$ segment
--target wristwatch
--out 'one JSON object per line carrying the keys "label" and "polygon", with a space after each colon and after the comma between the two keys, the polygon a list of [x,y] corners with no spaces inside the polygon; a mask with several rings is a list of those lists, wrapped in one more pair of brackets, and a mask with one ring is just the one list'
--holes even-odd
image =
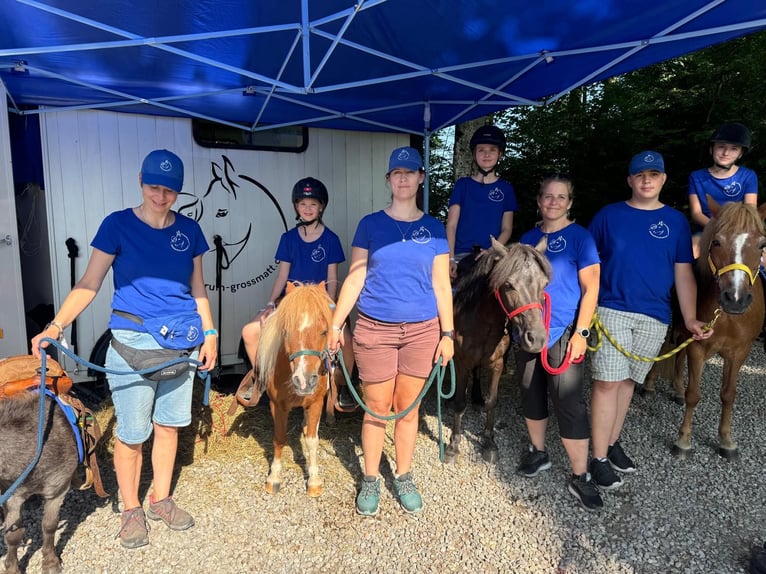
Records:
{"label": "wristwatch", "polygon": [[454,340],[455,336],[455,334],[454,330],[449,330],[447,331],[441,331],[440,336],[443,337],[447,337]]}
{"label": "wristwatch", "polygon": [[588,338],[590,334],[590,330],[587,328],[576,328],[575,331],[578,334],[582,337],[586,339]]}

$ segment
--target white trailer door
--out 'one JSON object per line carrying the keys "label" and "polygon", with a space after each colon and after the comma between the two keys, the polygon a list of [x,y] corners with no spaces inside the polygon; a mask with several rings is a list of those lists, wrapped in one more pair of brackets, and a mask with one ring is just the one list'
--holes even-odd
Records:
{"label": "white trailer door", "polygon": [[8,114],[4,87],[0,83],[0,270],[0,344],[0,358],[27,353],[25,314],[20,260],[11,156]]}

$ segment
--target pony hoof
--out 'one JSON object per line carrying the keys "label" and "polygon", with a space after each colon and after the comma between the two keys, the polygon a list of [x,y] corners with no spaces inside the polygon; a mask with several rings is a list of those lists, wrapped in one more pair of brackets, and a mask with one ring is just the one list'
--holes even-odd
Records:
{"label": "pony hoof", "polygon": [[487,447],[482,450],[482,458],[485,462],[493,464],[497,462],[498,458],[498,451],[497,447]]}
{"label": "pony hoof", "polygon": [[307,495],[312,498],[315,498],[320,497],[323,493],[323,489],[321,485],[318,485],[314,486],[309,486],[307,489]]}
{"label": "pony hoof", "polygon": [[445,450],[443,462],[446,464],[454,464],[458,457],[459,452],[452,450],[448,449]]}
{"label": "pony hoof", "polygon": [[672,401],[676,404],[680,406],[684,406],[685,404],[685,398],[683,397],[675,396],[675,394],[672,398]]}
{"label": "pony hoof", "polygon": [[739,459],[739,453],[738,448],[726,449],[728,448],[719,447],[718,454],[723,458],[728,461],[734,461]]}
{"label": "pony hoof", "polygon": [[275,483],[267,482],[266,485],[266,492],[270,494],[278,494],[281,488],[281,483]]}
{"label": "pony hoof", "polygon": [[649,388],[645,386],[647,385],[640,385],[642,386],[638,386],[638,394],[642,396],[646,396],[651,397],[655,395],[655,388]]}
{"label": "pony hoof", "polygon": [[692,450],[691,448],[683,448],[673,444],[672,451],[673,456],[679,460],[688,460],[691,454]]}

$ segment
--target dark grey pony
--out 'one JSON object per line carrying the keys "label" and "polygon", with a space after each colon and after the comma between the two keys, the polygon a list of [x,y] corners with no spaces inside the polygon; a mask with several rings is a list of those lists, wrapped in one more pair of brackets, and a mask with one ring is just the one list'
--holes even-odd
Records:
{"label": "dark grey pony", "polygon": [[[44,443],[39,461],[23,483],[15,490],[4,507],[5,519],[3,523],[4,539],[7,550],[5,562],[5,574],[19,574],[18,548],[24,537],[21,514],[22,505],[31,495],[39,494],[44,502],[44,512],[42,522],[42,573],[47,574],[61,572],[61,562],[54,549],[54,539],[59,519],[59,511],[72,482],[77,482],[78,450],[73,430],[65,415],[52,399],[45,397],[45,423],[43,429]],[[37,450],[39,394],[25,392],[11,398],[0,400],[0,491],[5,492],[22,473],[33,459]]]}
{"label": "dark grey pony", "polygon": [[[515,331],[520,347],[531,353],[540,352],[547,339],[541,312],[545,289],[551,277],[551,266],[543,254],[546,248],[545,240],[535,247],[516,243],[506,247],[492,238],[492,245],[467,274],[457,280],[454,299],[456,388],[453,407],[455,412],[451,440],[445,452],[445,462],[454,462],[459,453],[459,444],[462,438],[462,418],[465,410],[469,373],[477,366],[488,366],[492,372],[489,393],[484,406],[485,422],[481,444],[483,460],[494,463],[498,450],[494,438],[495,411],[499,382],[504,366],[504,356],[510,344],[510,332]],[[531,304],[526,310],[516,311]]]}

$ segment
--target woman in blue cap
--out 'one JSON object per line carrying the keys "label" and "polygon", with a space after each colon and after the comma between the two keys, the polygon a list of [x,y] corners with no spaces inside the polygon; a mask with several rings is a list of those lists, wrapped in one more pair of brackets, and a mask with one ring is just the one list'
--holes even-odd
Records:
{"label": "woman in blue cap", "polygon": [[[452,296],[449,274],[449,249],[443,224],[418,208],[416,200],[418,190],[425,177],[421,155],[413,147],[402,147],[392,151],[386,176],[392,195],[391,204],[385,209],[366,216],[359,223],[353,240],[350,270],[339,295],[328,343],[333,352],[345,343],[342,334],[344,323],[356,303],[358,314],[353,337],[353,346],[367,407],[377,415],[387,415],[392,411],[400,413],[415,402],[436,362],[446,363],[454,356]],[[418,428],[418,405],[395,422],[396,473],[393,482],[394,491],[403,509],[411,513],[420,512],[424,505],[412,477],[411,468]],[[386,422],[366,413],[362,425],[362,442],[364,457],[364,476],[356,501],[357,513],[367,516],[377,515],[379,509],[380,487],[379,469],[386,433]]]}
{"label": "woman in blue cap", "polygon": [[[113,341],[107,352],[105,367],[110,371],[124,372],[139,370],[115,349],[115,345],[129,353],[136,351],[145,355],[164,349],[186,350],[191,358],[199,360],[204,370],[213,369],[217,358],[217,338],[203,277],[202,256],[210,248],[197,222],[172,210],[182,188],[184,176],[183,161],[171,151],[153,150],[144,159],[139,177],[142,199],[141,205],[111,213],[102,222],[91,244],[93,248],[85,273],[66,298],[52,321],[32,341],[32,353],[38,357],[41,338],[61,339],[63,332],[94,299],[110,269],[113,273],[114,291],[110,323]],[[149,544],[146,518],[161,520],[172,530],[186,530],[195,524],[189,513],[177,506],[170,493],[178,440],[178,428],[191,424],[193,369],[180,369],[162,381],[136,374],[121,375],[107,374],[117,422],[114,449],[114,462],[118,485],[124,506],[118,537],[125,548],[135,548]],[[153,433],[154,437],[152,448],[153,488],[146,514],[139,498],[142,462],[142,445]]]}

